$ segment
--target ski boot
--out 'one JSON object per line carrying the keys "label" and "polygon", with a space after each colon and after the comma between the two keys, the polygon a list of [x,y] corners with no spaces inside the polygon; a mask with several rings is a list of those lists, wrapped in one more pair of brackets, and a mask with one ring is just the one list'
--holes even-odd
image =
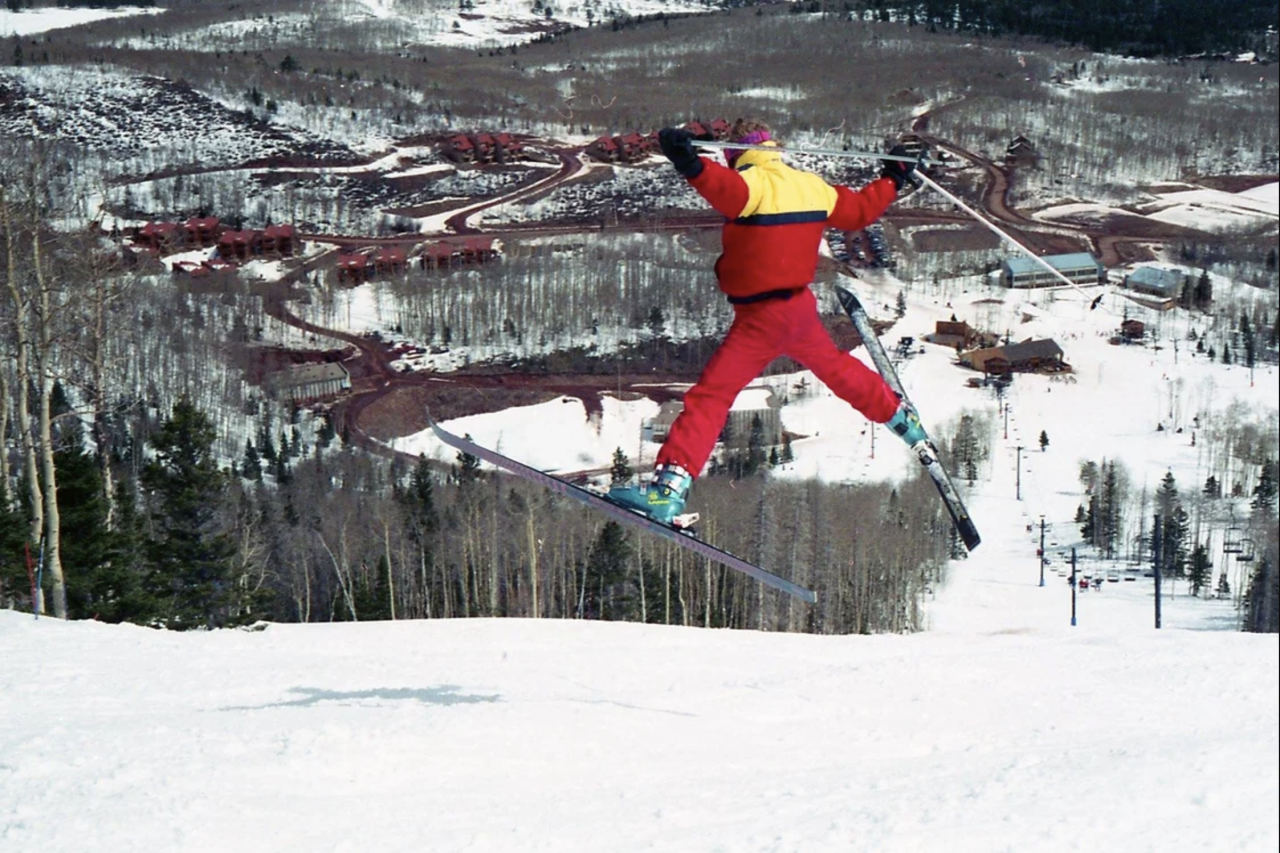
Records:
{"label": "ski boot", "polygon": [[929,439],[914,408],[910,403],[903,401],[894,415],[885,425],[905,442],[909,447],[916,448],[923,442],[927,443]]}
{"label": "ski boot", "polygon": [[687,528],[697,521],[697,513],[683,513],[692,478],[688,472],[676,465],[660,465],[655,470],[649,483],[610,487],[607,498],[614,503],[642,514],[660,523],[677,528]]}

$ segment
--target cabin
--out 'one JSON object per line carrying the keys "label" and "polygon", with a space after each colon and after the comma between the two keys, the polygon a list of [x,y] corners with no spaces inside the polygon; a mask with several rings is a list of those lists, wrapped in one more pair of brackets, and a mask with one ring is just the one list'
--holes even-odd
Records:
{"label": "cabin", "polygon": [[932,343],[954,349],[969,349],[980,343],[981,337],[977,331],[970,327],[966,321],[937,321],[935,325],[935,331],[928,339]]}
{"label": "cabin", "polygon": [[1125,341],[1142,341],[1145,336],[1145,323],[1139,320],[1133,319],[1127,319],[1121,322],[1120,331],[1120,338]]}
{"label": "cabin", "polygon": [[1038,156],[1034,144],[1025,136],[1020,134],[1010,141],[1006,148],[1004,159],[1006,165],[1015,166],[1035,166],[1038,162]]}
{"label": "cabin", "polygon": [[960,354],[958,363],[987,374],[1003,375],[1015,372],[1032,373],[1059,373],[1070,369],[1063,360],[1063,349],[1052,339],[1035,340],[1029,339],[1019,343],[974,350]]}
{"label": "cabin", "polygon": [[[1019,256],[1005,259],[1001,264],[1001,281],[1007,288],[1033,288],[1059,286],[1063,285],[1063,280],[1032,258]],[[1097,285],[1105,282],[1105,269],[1099,260],[1089,252],[1042,256],[1039,258],[1065,278],[1077,285]]]}

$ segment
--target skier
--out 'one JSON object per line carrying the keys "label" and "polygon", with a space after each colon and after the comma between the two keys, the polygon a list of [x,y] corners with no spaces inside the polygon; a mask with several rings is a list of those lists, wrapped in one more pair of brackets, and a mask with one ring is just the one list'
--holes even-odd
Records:
{"label": "skier", "polygon": [[[849,231],[861,230],[878,218],[912,177],[916,162],[884,159],[880,178],[859,191],[843,186],[831,186],[818,176],[783,164],[780,153],[755,149],[725,149],[727,167],[697,155],[692,132],[667,127],[659,132],[660,149],[679,173],[718,211],[728,218],[722,234],[723,252],[714,266],[720,288],[734,306],[735,317],[728,334],[709,361],[696,384],[684,395],[684,407],[658,454],[656,467],[648,484],[613,486],[609,499],[670,525],[682,514],[693,479],[700,474],[722,430],[735,396],[775,358],[785,354],[808,368],[838,396],[874,422],[886,424],[912,447],[928,439],[912,406],[900,400],[879,375],[836,346],[822,326],[815,297],[809,287],[816,268],[819,244],[827,225]],[[757,119],[737,120],[729,134],[733,144],[774,146],[770,127]],[[909,153],[899,144],[888,153],[901,156]]]}

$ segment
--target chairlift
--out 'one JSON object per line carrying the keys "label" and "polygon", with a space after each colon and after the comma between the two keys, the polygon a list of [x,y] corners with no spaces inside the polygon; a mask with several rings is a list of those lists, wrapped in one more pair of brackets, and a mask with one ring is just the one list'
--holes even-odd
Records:
{"label": "chairlift", "polygon": [[1238,555],[1244,553],[1243,544],[1244,540],[1241,533],[1240,529],[1236,527],[1232,527],[1227,529],[1224,535],[1223,554],[1234,554]]}
{"label": "chairlift", "polygon": [[1252,562],[1255,558],[1255,550],[1253,540],[1246,538],[1240,541],[1241,550],[1236,557],[1237,561]]}

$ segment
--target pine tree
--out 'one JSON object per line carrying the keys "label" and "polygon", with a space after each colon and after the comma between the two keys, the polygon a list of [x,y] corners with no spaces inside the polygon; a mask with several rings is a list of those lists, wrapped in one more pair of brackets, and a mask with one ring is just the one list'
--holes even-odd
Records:
{"label": "pine tree", "polygon": [[253,481],[260,481],[262,477],[262,471],[261,460],[251,439],[246,438],[245,448],[241,461],[241,473],[244,478]]}
{"label": "pine tree", "polygon": [[634,473],[634,471],[621,447],[617,447],[614,452],[610,471],[611,481],[611,486],[618,485],[623,485],[629,482]]}
{"label": "pine tree", "polygon": [[602,527],[589,552],[584,580],[583,617],[607,620],[624,620],[639,617],[634,605],[634,583],[627,578],[627,569],[632,557],[632,549],[628,535],[622,526],[614,521],[608,521]]}
{"label": "pine tree", "polygon": [[148,571],[145,590],[159,603],[158,620],[172,628],[219,627],[234,624],[246,617],[231,568],[235,547],[227,525],[220,513],[227,491],[226,477],[218,470],[212,450],[217,435],[210,418],[185,399],[176,403],[170,417],[150,439],[156,457],[143,468],[141,479],[154,530],[147,547]]}
{"label": "pine tree", "polygon": [[1260,513],[1269,513],[1275,508],[1277,501],[1278,482],[1277,469],[1277,461],[1273,459],[1266,459],[1263,463],[1258,481],[1253,491],[1251,506],[1254,511]]}
{"label": "pine tree", "polygon": [[907,311],[907,302],[905,297],[905,293],[902,289],[898,291],[896,303],[895,314],[898,319],[904,317]]}
{"label": "pine tree", "polygon": [[1191,594],[1198,597],[1202,589],[1207,586],[1211,578],[1212,564],[1206,547],[1201,543],[1197,543],[1192,553],[1187,573],[1187,578],[1191,585]]}
{"label": "pine tree", "polygon": [[784,433],[783,436],[782,450],[779,456],[779,464],[787,464],[794,461],[794,452],[792,446],[790,435]]}
{"label": "pine tree", "polygon": [[1042,430],[1039,437],[1039,445],[1041,448],[1042,452],[1044,452],[1049,444],[1049,439],[1045,430]]}
{"label": "pine tree", "polygon": [[1215,499],[1222,497],[1222,491],[1220,483],[1215,476],[1211,474],[1206,479],[1203,490],[1203,494],[1207,497]]}

